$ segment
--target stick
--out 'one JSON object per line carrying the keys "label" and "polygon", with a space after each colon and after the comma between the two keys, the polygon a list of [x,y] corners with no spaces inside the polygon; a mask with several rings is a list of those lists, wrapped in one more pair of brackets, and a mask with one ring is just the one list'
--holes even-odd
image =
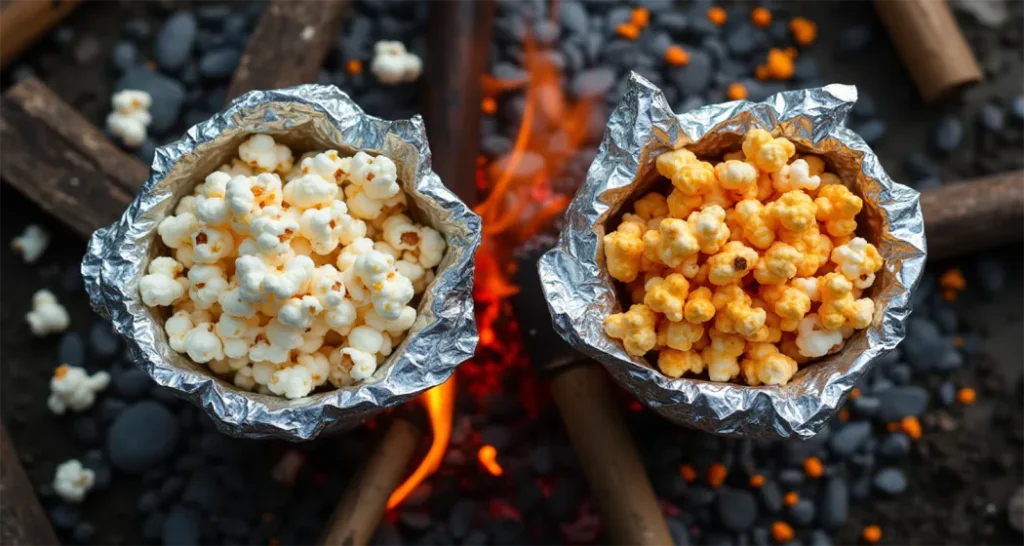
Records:
{"label": "stick", "polygon": [[385,510],[389,497],[401,481],[409,461],[418,447],[422,433],[419,428],[404,419],[395,419],[363,469],[355,475],[355,479],[347,488],[345,495],[328,522],[326,533],[321,540],[321,544],[331,546],[350,545],[367,545]]}
{"label": "stick", "polygon": [[0,111],[0,174],[6,182],[14,186],[50,213],[62,220],[83,238],[120,217],[145,179],[148,169],[137,160],[125,154],[104,138],[100,132],[35,79],[29,79],[13,87],[3,96]]}
{"label": "stick", "polygon": [[0,493],[0,544],[9,545],[41,545],[58,544],[58,540],[45,513],[39,503],[32,486],[19,460],[13,445],[2,424],[0,424]]}
{"label": "stick", "polygon": [[569,366],[556,374],[551,381],[551,389],[570,438],[588,481],[611,544],[661,545],[673,543],[655,496],[628,431],[618,410],[604,370],[595,361]]}
{"label": "stick", "polygon": [[263,90],[287,87],[313,81],[336,36],[346,2],[339,0],[270,0],[248,42],[247,47],[233,76],[227,96],[232,99],[250,90]]}
{"label": "stick", "polygon": [[982,80],[982,73],[954,18],[944,0],[877,0],[875,4],[878,13],[924,100],[930,102],[952,95],[965,87]]}
{"label": "stick", "polygon": [[0,13],[0,35],[4,38],[0,42],[0,68],[5,68],[8,63],[69,14],[78,6],[80,0],[41,1],[37,0],[12,0],[3,3]]}
{"label": "stick", "polygon": [[929,259],[938,259],[975,252],[1004,244],[1020,241],[1024,235],[1024,169],[959,183],[948,184],[938,189],[924,192],[921,197],[921,204],[924,216]]}

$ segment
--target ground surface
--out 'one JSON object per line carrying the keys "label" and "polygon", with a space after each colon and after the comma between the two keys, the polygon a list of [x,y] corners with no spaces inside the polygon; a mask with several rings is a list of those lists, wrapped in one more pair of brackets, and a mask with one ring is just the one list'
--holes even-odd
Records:
{"label": "ground surface", "polygon": [[[952,377],[955,384],[973,386],[978,390],[978,404],[965,408],[931,410],[922,420],[929,431],[913,450],[907,469],[911,484],[904,494],[889,500],[873,497],[855,504],[848,524],[833,538],[839,543],[857,543],[862,525],[879,524],[884,530],[883,544],[1021,543],[1021,535],[1006,524],[1005,502],[1024,479],[1022,452],[1024,390],[1022,345],[1024,286],[1020,245],[995,252],[1007,269],[1007,291],[995,297],[983,294],[973,274],[977,256],[928,267],[937,272],[955,264],[968,273],[969,286],[956,303],[962,327],[984,335],[984,352]],[[50,286],[72,313],[72,329],[86,335],[93,321],[84,292],[74,278],[85,244],[5,184],[0,191],[4,214],[0,218],[0,324],[0,411],[34,483],[49,482],[56,462],[81,455],[84,446],[44,408],[48,380],[57,361],[57,337],[38,339],[30,335],[23,318],[35,289]],[[1019,62],[1007,63],[961,102],[927,107],[921,103],[888,40],[882,35],[863,53],[851,59],[837,54],[824,39],[814,52],[827,82],[855,83],[873,97],[888,125],[888,133],[877,149],[889,173],[899,180],[907,155],[921,151],[933,124],[945,112],[961,112],[967,120],[987,99],[1006,99],[1022,93],[1022,68]],[[89,62],[74,63],[57,47],[44,44],[31,53],[34,67],[57,93],[96,123],[104,118],[114,77],[108,66],[109,45],[116,40],[120,25],[109,23],[140,15],[157,25],[177,3],[161,2],[130,3],[98,2],[81,8],[67,24],[98,39],[101,54]],[[141,543],[141,520],[137,516],[136,498],[148,487],[137,477],[116,476],[111,489],[88,500],[83,511],[98,529],[97,543]],[[1006,149],[973,134],[976,129],[969,123],[966,147],[945,163],[944,180],[983,170],[998,171],[1020,163],[1020,150]],[[853,22],[865,22],[879,29],[869,2],[836,4],[825,3],[796,6],[819,23],[819,35],[829,37]],[[11,252],[7,242],[29,222],[41,223],[54,238],[40,265],[29,267]],[[644,413],[646,432],[637,429],[638,441],[671,430],[672,426]],[[249,443],[250,449],[270,457],[284,448],[274,443]]]}

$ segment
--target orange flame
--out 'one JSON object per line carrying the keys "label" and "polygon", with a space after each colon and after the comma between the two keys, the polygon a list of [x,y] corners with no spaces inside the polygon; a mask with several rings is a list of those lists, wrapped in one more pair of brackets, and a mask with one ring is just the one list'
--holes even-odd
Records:
{"label": "orange flame", "polygon": [[388,501],[387,508],[391,509],[397,506],[425,479],[436,471],[439,467],[446,451],[451,433],[453,411],[454,407],[456,381],[454,374],[444,383],[427,391],[421,398],[427,410],[433,434],[433,438],[428,452],[415,471],[393,492]]}
{"label": "orange flame", "polygon": [[484,445],[479,449],[477,457],[481,465],[490,473],[495,476],[501,476],[503,473],[503,469],[496,459],[497,455],[497,451],[495,447],[491,445]]}

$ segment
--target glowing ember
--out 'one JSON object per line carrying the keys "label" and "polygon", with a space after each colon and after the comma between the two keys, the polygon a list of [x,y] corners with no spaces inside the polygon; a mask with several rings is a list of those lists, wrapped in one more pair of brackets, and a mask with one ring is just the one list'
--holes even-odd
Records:
{"label": "glowing ember", "polygon": [[477,457],[481,465],[490,473],[495,476],[501,476],[503,473],[503,469],[500,464],[496,461],[497,452],[496,448],[491,445],[484,445],[479,449]]}
{"label": "glowing ember", "polygon": [[456,383],[454,375],[444,383],[424,393],[422,400],[428,413],[433,435],[431,445],[424,459],[413,473],[392,493],[387,505],[388,509],[396,507],[425,479],[436,471],[443,459],[450,438]]}

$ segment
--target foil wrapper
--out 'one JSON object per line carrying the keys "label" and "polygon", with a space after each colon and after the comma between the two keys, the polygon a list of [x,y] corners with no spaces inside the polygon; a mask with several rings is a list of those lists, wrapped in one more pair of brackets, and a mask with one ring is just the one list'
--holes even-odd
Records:
{"label": "foil wrapper", "polygon": [[[156,150],[149,179],[119,221],[92,234],[82,268],[93,309],[111,320],[116,330],[125,338],[133,360],[159,383],[207,411],[225,434],[253,438],[312,439],[321,433],[349,429],[385,408],[396,405],[448,379],[460,363],[473,355],[478,340],[472,297],[475,253],[481,241],[481,219],[447,189],[431,168],[431,156],[422,117],[390,122],[369,115],[335,86],[303,85],[287,89],[250,92],[233,101],[224,111],[190,129],[182,139]],[[360,150],[393,158],[398,167],[400,182],[409,199],[412,216],[443,233],[449,246],[433,281],[420,300],[417,318],[407,337],[366,383],[292,400],[241,390],[170,348],[163,329],[164,315],[143,305],[137,286],[151,259],[165,251],[157,235],[157,225],[204,177],[237,153],[238,145],[253,133],[267,133],[291,147],[296,156],[306,151],[333,149],[351,155]]]}
{"label": "foil wrapper", "polygon": [[[538,269],[555,328],[568,343],[601,362],[619,383],[633,392],[637,398],[673,422],[720,434],[749,437],[811,437],[824,425],[871,363],[895,347],[904,338],[904,322],[911,310],[911,295],[920,278],[927,254],[918,192],[891,180],[872,151],[858,135],[843,126],[845,118],[856,100],[856,88],[842,85],[779,93],[760,103],[740,101],[711,105],[677,115],[671,110],[659,88],[633,72],[624,98],[610,117],[602,144],[583,185],[568,208],[558,245],[542,257]],[[738,149],[747,130],[758,127],[793,141],[799,151],[817,153],[864,202],[857,233],[876,245],[886,264],[867,293],[877,304],[872,324],[849,339],[841,351],[803,367],[787,385],[754,387],[689,378],[669,379],[644,358],[628,356],[619,342],[605,335],[603,318],[622,309],[615,282],[605,271],[602,241],[607,228],[616,228],[624,208],[658,181],[655,158],[666,151],[686,147],[702,157],[720,157],[723,153]]]}

